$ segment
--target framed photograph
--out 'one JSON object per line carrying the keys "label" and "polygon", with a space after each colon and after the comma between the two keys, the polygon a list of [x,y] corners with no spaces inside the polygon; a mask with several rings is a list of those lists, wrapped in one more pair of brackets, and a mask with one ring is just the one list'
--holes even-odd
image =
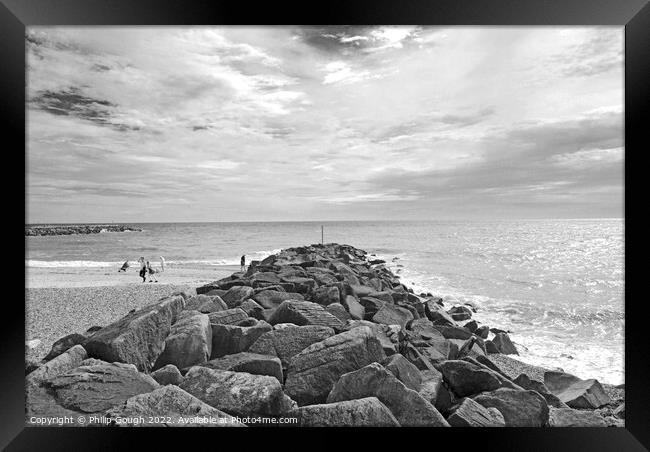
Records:
{"label": "framed photograph", "polygon": [[[322,3],[309,11],[287,4],[254,7],[233,2],[4,1],[1,32],[6,128],[24,147],[24,300],[6,337],[2,446],[8,450],[73,449],[89,443],[112,449],[162,436],[150,427],[265,427],[264,435],[312,431],[327,441],[344,427],[378,427],[377,438],[393,434],[389,427],[415,427],[428,439],[430,427],[452,427],[434,432],[455,440],[460,426],[465,446],[511,450],[646,450],[650,445],[648,396],[642,363],[647,356],[641,307],[629,301],[630,149],[640,146],[650,94],[650,8],[646,2],[445,1]],[[227,428],[222,433],[235,441],[244,430]],[[204,429],[190,433],[213,442]]]}

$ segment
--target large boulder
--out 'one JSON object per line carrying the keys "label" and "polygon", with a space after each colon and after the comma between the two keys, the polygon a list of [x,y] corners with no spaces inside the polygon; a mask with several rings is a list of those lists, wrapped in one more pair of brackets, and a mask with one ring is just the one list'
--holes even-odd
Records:
{"label": "large boulder", "polygon": [[292,293],[274,290],[263,290],[263,291],[256,293],[253,297],[254,300],[263,307],[267,309],[272,309],[276,308],[283,302],[287,300],[304,300],[303,294],[297,293]]}
{"label": "large boulder", "polygon": [[444,335],[440,331],[438,326],[434,326],[432,322],[426,318],[421,318],[412,321],[409,325],[408,329],[418,336],[424,339],[435,339],[440,340],[445,339]]}
{"label": "large boulder", "polygon": [[291,358],[311,345],[324,340],[334,335],[334,330],[329,327],[318,325],[313,325],[297,326],[293,325],[280,329],[275,329],[265,333],[257,339],[249,349],[250,352],[265,355],[277,356],[280,360],[284,368],[288,367]]}
{"label": "large boulder", "polygon": [[435,369],[429,369],[421,371],[422,380],[421,387],[419,391],[420,395],[436,407],[438,411],[445,414],[452,404],[452,398],[449,390],[444,383],[442,373]]}
{"label": "large boulder", "polygon": [[341,322],[345,323],[349,320],[353,320],[351,316],[343,306],[339,303],[334,303],[327,305],[325,309],[331,314],[338,318]]}
{"label": "large boulder", "polygon": [[503,415],[496,408],[487,408],[478,403],[470,398],[464,398],[460,403],[451,408],[451,413],[446,419],[452,427],[505,427],[505,422]]}
{"label": "large boulder", "polygon": [[[186,426],[191,427],[246,427],[233,417],[203,402],[177,386],[167,385],[151,392],[133,396],[126,400],[122,405],[111,408],[105,416],[119,426],[178,427]],[[137,422],[128,422],[129,419],[137,420]]]}
{"label": "large boulder", "polygon": [[245,311],[240,308],[235,308],[217,312],[213,312],[208,315],[211,324],[213,325],[217,324],[226,325],[235,325],[245,320],[249,317]]}
{"label": "large boulder", "polygon": [[454,321],[459,321],[468,320],[471,318],[472,314],[471,310],[465,306],[455,306],[447,311]]}
{"label": "large boulder", "polygon": [[233,415],[240,416],[276,416],[281,415],[296,407],[295,402],[285,395],[279,381],[274,377],[212,369],[205,367],[195,366],[188,371],[180,387],[186,391],[209,405]]}
{"label": "large boulder", "polygon": [[221,297],[228,307],[228,308],[232,308],[236,307],[240,304],[245,300],[254,296],[254,291],[252,287],[244,286],[233,286]]}
{"label": "large boulder", "polygon": [[103,328],[89,337],[85,345],[89,356],[109,362],[120,362],[133,364],[141,371],[149,371],[162,351],[165,345],[165,340],[184,305],[184,298],[179,295],[163,299],[136,312],[130,314],[114,323]]}
{"label": "large boulder", "polygon": [[398,325],[404,329],[407,323],[414,319],[413,314],[407,309],[399,306],[388,304],[384,304],[372,317],[372,322],[389,325]]}
{"label": "large boulder", "polygon": [[223,311],[229,308],[224,301],[218,296],[197,295],[186,300],[184,309],[198,311],[202,313],[207,313]]}
{"label": "large boulder", "polygon": [[354,320],[363,320],[365,316],[365,309],[363,305],[357,300],[357,298],[351,295],[347,295],[341,298],[341,304],[343,305]]}
{"label": "large boulder", "polygon": [[525,391],[506,388],[501,388],[494,391],[486,392],[473,397],[475,401],[487,408],[495,408],[500,411],[504,418],[506,427],[542,427],[547,424],[549,417],[549,408],[545,400],[540,394],[535,391],[525,390]]}
{"label": "large boulder", "polygon": [[298,276],[282,276],[282,282],[292,284],[294,287],[296,292],[303,294],[309,294],[315,289],[316,285],[316,281],[311,278],[302,277]]}
{"label": "large boulder", "polygon": [[292,323],[299,326],[308,325],[322,325],[337,329],[342,328],[344,324],[339,319],[328,312],[322,306],[315,303],[304,301],[291,301],[290,300],[282,303],[272,315],[268,321],[273,325],[280,323]]}
{"label": "large boulder", "polygon": [[195,311],[185,311],[174,325],[172,325],[170,335],[166,338],[164,350],[158,357],[153,368],[158,369],[168,364],[172,364],[179,368],[187,367],[195,364],[199,364],[210,359],[212,348],[212,329],[208,315]]}
{"label": "large boulder", "polygon": [[486,391],[491,391],[502,387],[500,380],[493,372],[485,367],[461,360],[449,360],[444,362],[440,365],[440,369],[447,383],[452,391],[459,397],[464,397]]}
{"label": "large boulder", "polygon": [[492,342],[496,347],[500,353],[505,354],[518,354],[517,349],[511,341],[507,333],[498,333],[492,340]]}
{"label": "large boulder", "polygon": [[80,365],[87,356],[86,350],[80,345],[75,345],[36,369],[26,376],[26,385],[37,385],[46,380],[55,377],[68,371]]}
{"label": "large boulder", "polygon": [[425,314],[427,318],[431,320],[434,324],[439,325],[443,325],[456,326],[454,319],[432,298],[425,301]]}
{"label": "large boulder", "polygon": [[368,364],[381,361],[385,356],[383,349],[370,328],[366,327],[358,327],[331,337],[311,345],[293,357],[290,362],[285,383],[285,389],[291,398],[297,401],[300,406],[323,402],[334,385],[341,375],[358,369]]}
{"label": "large boulder", "polygon": [[534,380],[530,378],[525,374],[520,374],[513,382],[524,389],[532,390],[536,391],[545,398],[549,406],[557,408],[568,408],[568,405],[561,401],[556,395],[552,394],[546,386],[542,382]]}
{"label": "large boulder", "polygon": [[313,302],[325,306],[335,303],[340,303],[340,295],[338,287],[334,286],[322,286],[314,290],[311,298]]}
{"label": "large boulder", "polygon": [[473,335],[470,331],[462,327],[457,326],[441,325],[436,325],[435,327],[445,339],[466,340],[470,339]]}
{"label": "large boulder", "polygon": [[172,364],[168,364],[155,371],[151,373],[152,378],[161,385],[179,385],[182,381],[183,377],[179,370],[176,366]]}
{"label": "large boulder", "polygon": [[373,297],[368,296],[360,297],[360,303],[364,308],[365,313],[364,318],[366,320],[372,320],[374,316],[383,306],[387,304],[387,302]]}
{"label": "large boulder", "polygon": [[299,424],[286,424],[290,426],[313,427],[396,427],[400,425],[388,408],[375,397],[368,397],[363,399],[350,400],[333,403],[305,406],[289,412],[287,416],[297,418]]}
{"label": "large boulder", "polygon": [[119,363],[107,363],[102,361],[93,364],[83,365],[43,382],[48,391],[53,394],[58,404],[69,410],[87,413],[98,413],[125,402],[129,398],[135,395],[150,392],[160,386],[151,376],[138,372],[134,365]]}
{"label": "large boulder", "polygon": [[415,365],[410,362],[401,354],[395,354],[388,357],[380,363],[397,378],[408,388],[416,391],[420,391],[422,383],[422,376],[419,369]]}
{"label": "large boulder", "polygon": [[449,426],[444,418],[433,406],[414,390],[408,388],[391,373],[378,363],[372,363],[358,370],[344,374],[333,387],[327,399],[328,403],[371,397],[377,397],[393,414],[401,426]]}
{"label": "large boulder", "polygon": [[362,326],[366,326],[370,328],[375,336],[379,341],[385,354],[389,356],[397,353],[399,346],[399,334],[398,334],[400,327],[395,325],[391,326],[387,325],[374,323],[370,321],[361,320],[359,321],[350,321],[346,324],[345,329],[348,330]]}
{"label": "large boulder", "polygon": [[227,370],[235,372],[244,372],[256,375],[266,375],[274,377],[281,383],[283,383],[283,374],[281,362],[279,358],[275,356],[265,355],[247,352],[241,352],[205,362],[200,366],[218,370]]}
{"label": "large boulder", "polygon": [[549,415],[549,427],[606,427],[607,425],[606,421],[598,412],[589,410],[578,410],[570,408],[557,408],[551,407]]}
{"label": "large boulder", "polygon": [[43,359],[43,361],[49,361],[54,358],[60,355],[69,349],[77,345],[83,346],[87,340],[87,336],[78,333],[74,333],[65,336],[55,341],[51,348],[49,352]]}
{"label": "large boulder", "polygon": [[263,321],[256,321],[252,326],[212,324],[212,352],[210,358],[213,359],[227,355],[247,351],[251,345],[255,343],[263,334],[272,330],[272,326]]}
{"label": "large boulder", "polygon": [[260,305],[252,299],[246,299],[240,304],[238,308],[245,312],[248,316],[260,320],[265,320],[265,314],[264,316],[265,309]]}
{"label": "large boulder", "polygon": [[563,402],[570,407],[583,409],[588,408],[598,408],[611,402],[611,400],[598,381],[594,379],[582,380],[575,376],[566,373],[553,371],[544,372],[544,383],[551,393],[557,396]]}

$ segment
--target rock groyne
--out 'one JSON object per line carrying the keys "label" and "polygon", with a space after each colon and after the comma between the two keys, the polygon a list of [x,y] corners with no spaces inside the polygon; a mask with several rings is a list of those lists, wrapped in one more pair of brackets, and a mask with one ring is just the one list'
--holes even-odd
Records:
{"label": "rock groyne", "polygon": [[122,225],[108,224],[101,225],[101,224],[81,224],[77,225],[49,225],[27,226],[25,228],[25,236],[51,236],[62,235],[85,234],[90,234],[106,232],[137,232],[142,231],[142,229],[134,227]]}
{"label": "rock groyne", "polygon": [[500,427],[623,426],[624,404],[612,400],[599,382],[530,366],[507,366],[508,355],[518,352],[505,330],[487,326],[471,318],[477,308],[464,305],[446,306],[442,299],[431,294],[415,294],[379,260],[369,260],[366,252],[348,245],[328,244],[291,248],[260,261],[253,261],[247,270],[197,288],[195,293],[174,293],[111,324],[61,338],[42,362],[27,364],[27,417],[92,415],[121,426],[120,419],[149,419],[145,424],[183,425],[257,425],[246,420],[260,417],[271,421],[258,425],[323,426],[361,426]]}

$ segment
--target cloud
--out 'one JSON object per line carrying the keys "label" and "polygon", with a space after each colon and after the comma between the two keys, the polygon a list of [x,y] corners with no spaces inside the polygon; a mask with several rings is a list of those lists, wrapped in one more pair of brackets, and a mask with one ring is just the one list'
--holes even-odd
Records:
{"label": "cloud", "polygon": [[463,215],[490,216],[547,216],[620,214],[623,164],[622,71],[605,67],[621,57],[622,30],[607,28],[519,28],[350,26],[286,27],[29,27],[27,34],[27,181],[29,221],[209,221],[308,219],[416,219]]}

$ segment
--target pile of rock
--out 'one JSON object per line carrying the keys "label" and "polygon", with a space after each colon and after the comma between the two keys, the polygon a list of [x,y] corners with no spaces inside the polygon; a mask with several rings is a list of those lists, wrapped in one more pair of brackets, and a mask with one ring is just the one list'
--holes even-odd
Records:
{"label": "pile of rock", "polygon": [[329,244],[287,249],[260,262],[254,261],[245,273],[238,273],[196,289],[196,294],[182,293],[168,296],[105,327],[59,339],[43,362],[30,367],[27,379],[27,415],[95,414],[109,420],[124,417],[207,415],[216,418],[262,416],[276,419],[293,418],[302,426],[591,426],[616,424],[593,409],[610,403],[599,382],[548,371],[541,382],[523,374],[512,380],[487,357],[492,353],[512,354],[517,352],[506,331],[489,328],[472,319],[473,306],[445,306],[441,298],[414,295],[380,260],[368,260],[365,252],[347,245]]}
{"label": "pile of rock", "polygon": [[44,225],[25,227],[25,236],[44,236],[61,235],[84,234],[90,234],[104,232],[109,232],[142,231],[142,229],[128,226],[111,224],[105,225]]}

